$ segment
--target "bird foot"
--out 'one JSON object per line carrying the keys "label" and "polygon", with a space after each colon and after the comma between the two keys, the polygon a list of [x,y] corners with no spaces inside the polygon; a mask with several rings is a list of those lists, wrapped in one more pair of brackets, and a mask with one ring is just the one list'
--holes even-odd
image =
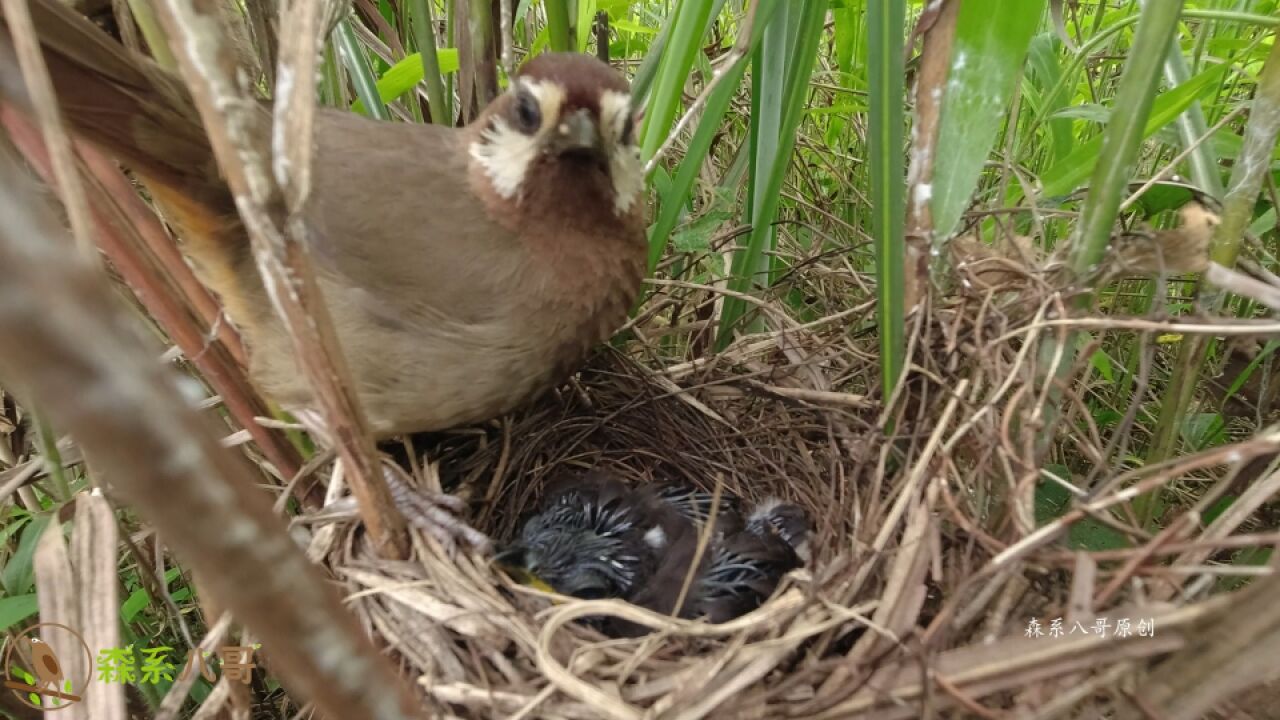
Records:
{"label": "bird foot", "polygon": [[486,535],[471,527],[458,516],[467,510],[467,503],[453,495],[415,488],[399,475],[402,471],[399,467],[384,463],[383,470],[393,501],[409,523],[432,537],[452,556],[460,548],[486,555],[492,550],[492,542]]}
{"label": "bird foot", "polygon": [[[486,556],[492,550],[492,542],[486,535],[474,529],[457,516],[467,510],[466,502],[449,494],[424,490],[414,487],[404,477],[404,470],[384,457],[382,468],[393,501],[409,523],[435,539],[451,557],[461,547]],[[323,446],[332,448],[333,442],[320,413],[310,408],[289,408],[294,415]]]}

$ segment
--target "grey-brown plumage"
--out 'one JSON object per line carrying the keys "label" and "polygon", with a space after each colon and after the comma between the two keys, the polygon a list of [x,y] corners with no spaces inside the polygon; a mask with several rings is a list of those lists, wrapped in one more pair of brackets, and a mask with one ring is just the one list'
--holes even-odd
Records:
{"label": "grey-brown plumage", "polygon": [[[464,128],[384,122],[333,109],[319,108],[314,118],[312,188],[305,212],[317,279],[370,426],[379,438],[481,422],[511,411],[563,380],[624,321],[639,292],[646,265],[644,182],[627,82],[615,70],[588,54],[546,54],[527,61],[504,92]],[[191,98],[177,77],[121,46],[59,0],[30,0],[31,13],[64,116],[76,134],[104,148],[138,176],[179,236],[201,279],[219,295],[248,350],[250,376],[264,395],[298,415],[314,411],[314,398],[252,259],[249,241]],[[22,109],[28,106],[5,23],[0,19],[0,101]],[[477,532],[433,519],[424,529],[474,544]],[[423,500],[434,511],[415,515],[439,519],[454,507],[438,498]]]}
{"label": "grey-brown plumage", "polygon": [[[444,429],[497,417],[561,380],[624,320],[639,291],[646,260],[643,185],[627,83],[618,73],[588,54],[546,54],[526,62],[511,87],[465,128],[380,121],[323,107],[315,114],[313,186],[308,211],[319,282],[371,425],[379,436]],[[32,0],[32,15],[65,116],[76,133],[102,146],[140,176],[178,232],[206,282],[220,295],[249,350],[252,377],[266,394],[289,409],[307,409],[313,399],[250,257],[248,241],[193,104],[178,78],[118,44],[59,0]],[[22,106],[19,74],[3,72],[0,97]],[[13,56],[2,28],[0,54]]]}

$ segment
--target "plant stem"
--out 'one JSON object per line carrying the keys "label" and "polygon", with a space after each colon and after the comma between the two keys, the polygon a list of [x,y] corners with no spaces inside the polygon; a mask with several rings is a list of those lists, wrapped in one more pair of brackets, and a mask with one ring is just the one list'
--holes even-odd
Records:
{"label": "plant stem", "polygon": [[[1101,150],[1081,213],[1082,219],[1070,243],[1068,265],[1077,277],[1088,276],[1103,259],[1144,135],[1144,131],[1156,93],[1161,68],[1175,35],[1183,0],[1161,0],[1142,9],[1132,46],[1128,53],[1113,106],[1115,110],[1103,134]],[[1078,333],[1071,332],[1059,343],[1056,338],[1048,340],[1039,348],[1040,367],[1050,383],[1043,408],[1037,446],[1041,453],[1047,451],[1058,419],[1061,388],[1068,379],[1075,360]],[[1085,310],[1093,306],[1094,292],[1083,292],[1075,299],[1075,308]]]}
{"label": "plant stem", "polygon": [[904,93],[904,69],[903,58],[905,6],[902,0],[882,0],[868,5],[869,47],[868,68],[870,91],[869,138],[872,220],[877,272],[877,313],[880,342],[881,385],[883,397],[889,398],[897,384],[904,364],[905,342],[905,327],[903,286],[905,281],[905,163],[903,155]]}
{"label": "plant stem", "polygon": [[545,0],[549,35],[549,44],[552,51],[559,52],[568,52],[574,45],[571,34],[569,10],[567,0]]}
{"label": "plant stem", "polygon": [[57,445],[57,435],[43,416],[36,416],[34,425],[37,431],[37,437],[46,471],[52,480],[59,502],[67,502],[71,500],[72,494],[63,463],[62,457]]}
{"label": "plant stem", "polygon": [[445,102],[445,90],[438,59],[431,0],[408,0],[408,7],[414,43],[421,56],[424,72],[424,81],[428,98],[430,117],[432,123],[448,125],[451,121]]}
{"label": "plant stem", "polygon": [[[1216,229],[1209,249],[1211,261],[1228,268],[1234,266],[1244,234],[1252,218],[1255,202],[1266,177],[1280,127],[1280,47],[1274,44],[1258,78],[1258,86],[1244,138],[1244,145],[1235,165],[1224,200],[1221,222]],[[1162,404],[1153,442],[1147,456],[1147,463],[1154,463],[1170,457],[1176,449],[1180,424],[1192,402],[1196,382],[1207,359],[1210,345],[1206,337],[1186,337],[1180,346],[1169,388]],[[1197,310],[1203,314],[1219,312],[1225,300],[1225,294],[1220,289],[1204,286],[1197,300]],[[1134,499],[1141,519],[1148,524],[1152,519],[1155,502],[1148,496]]]}

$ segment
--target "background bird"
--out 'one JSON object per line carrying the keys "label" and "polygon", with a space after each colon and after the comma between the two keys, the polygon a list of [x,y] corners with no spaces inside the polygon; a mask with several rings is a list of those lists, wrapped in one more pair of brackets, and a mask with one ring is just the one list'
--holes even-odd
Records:
{"label": "background bird", "polygon": [[[785,574],[807,562],[810,530],[807,516],[800,507],[770,499],[743,518],[739,499],[724,495],[717,502],[714,495],[681,485],[651,485],[630,487],[604,473],[593,472],[575,480],[562,480],[532,515],[523,522],[518,538],[498,555],[498,561],[519,579],[536,579],[559,593],[585,599],[620,598],[663,614],[723,622],[748,612],[767,600]],[[593,623],[613,635],[643,634],[645,627],[616,618]],[[703,533],[710,533],[700,559],[697,551]]]}
{"label": "background bird", "polygon": [[[527,62],[503,92],[466,127],[384,122],[320,107],[314,121],[312,191],[306,217],[319,284],[372,429],[378,437],[448,428],[498,417],[566,378],[625,318],[639,292],[646,265],[644,181],[628,84],[620,74],[591,55],[546,53]],[[66,121],[75,133],[105,148],[138,176],[176,230],[203,281],[217,292],[246,341],[252,378],[264,394],[295,414],[313,409],[313,398],[252,259],[249,241],[190,96],[176,76],[122,46],[59,0],[31,0],[31,13]],[[29,107],[18,72],[0,72],[0,98],[21,109]],[[0,34],[0,67],[17,68],[6,26]]]}

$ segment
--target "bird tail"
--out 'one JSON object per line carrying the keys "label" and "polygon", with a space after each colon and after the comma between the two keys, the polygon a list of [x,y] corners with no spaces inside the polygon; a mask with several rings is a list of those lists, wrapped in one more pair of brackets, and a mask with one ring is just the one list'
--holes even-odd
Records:
{"label": "bird tail", "polygon": [[[232,271],[245,243],[229,188],[220,177],[213,151],[192,99],[178,77],[142,55],[130,51],[64,2],[57,0],[30,0],[29,5],[36,36],[43,53],[63,118],[74,134],[91,142],[119,160],[144,182],[152,197],[182,237],[209,284],[222,293],[220,285],[232,279],[216,277]],[[17,64],[10,21],[0,13],[0,103],[30,115],[32,103]]]}

